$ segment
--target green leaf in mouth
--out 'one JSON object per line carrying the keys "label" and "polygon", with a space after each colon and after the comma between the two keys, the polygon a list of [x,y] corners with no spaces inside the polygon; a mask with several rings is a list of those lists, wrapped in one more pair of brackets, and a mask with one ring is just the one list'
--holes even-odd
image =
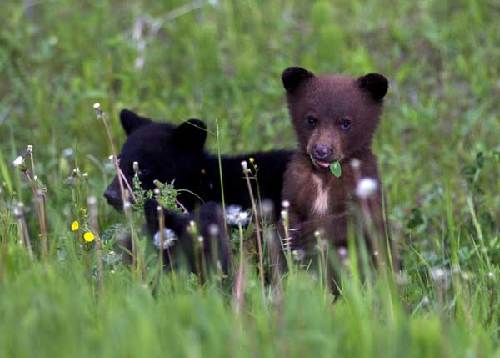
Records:
{"label": "green leaf in mouth", "polygon": [[341,176],[342,172],[342,170],[341,165],[339,161],[335,161],[331,163],[329,167],[331,172],[334,176],[338,178]]}

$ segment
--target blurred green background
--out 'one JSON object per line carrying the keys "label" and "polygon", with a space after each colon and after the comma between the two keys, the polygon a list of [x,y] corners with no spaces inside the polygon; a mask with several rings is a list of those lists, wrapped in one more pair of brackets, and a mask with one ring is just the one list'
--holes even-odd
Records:
{"label": "blurred green background", "polygon": [[[94,187],[97,194],[104,188],[99,170],[89,156],[103,163],[110,153],[102,125],[96,121],[91,105],[98,100],[112,121],[115,142],[121,146],[124,137],[116,115],[122,107],[131,108],[146,116],[178,122],[192,116],[205,119],[214,131],[216,118],[221,128],[221,145],[223,152],[260,150],[295,146],[285,105],[280,79],[281,70],[290,65],[302,65],[316,72],[335,72],[359,75],[372,71],[384,73],[391,81],[382,124],[376,136],[375,151],[379,156],[387,191],[394,207],[416,205],[439,187],[447,186],[456,197],[456,204],[463,203],[464,182],[462,172],[464,167],[475,162],[476,155],[498,149],[499,119],[500,28],[498,24],[499,6],[495,1],[298,1],[211,1],[207,2],[157,1],[62,1],[2,1],[0,42],[0,145],[3,161],[8,164],[28,143],[33,145],[41,176],[46,183],[58,183],[70,173],[59,171],[59,159],[66,148],[74,149],[79,167],[96,179]],[[490,187],[494,193],[500,190],[493,168],[488,168]],[[208,146],[215,148],[215,140],[212,136]]]}

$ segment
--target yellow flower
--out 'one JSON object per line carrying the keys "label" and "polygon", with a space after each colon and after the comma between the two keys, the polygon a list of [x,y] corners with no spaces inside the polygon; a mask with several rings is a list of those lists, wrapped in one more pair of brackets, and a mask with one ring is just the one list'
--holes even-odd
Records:
{"label": "yellow flower", "polygon": [[78,230],[79,228],[79,222],[76,220],[72,222],[71,225],[71,231],[73,231],[73,232]]}
{"label": "yellow flower", "polygon": [[93,233],[89,231],[83,234],[83,237],[85,241],[90,243],[90,242],[94,241],[95,237]]}

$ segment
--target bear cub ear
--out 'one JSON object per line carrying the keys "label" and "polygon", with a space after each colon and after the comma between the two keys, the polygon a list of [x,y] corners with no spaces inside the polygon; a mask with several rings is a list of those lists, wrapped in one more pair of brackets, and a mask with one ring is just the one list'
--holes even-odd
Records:
{"label": "bear cub ear", "polygon": [[358,78],[357,81],[360,88],[367,91],[371,96],[374,100],[379,101],[383,99],[387,92],[388,88],[388,81],[383,75],[376,73],[370,73],[366,75]]}
{"label": "bear cub ear", "polygon": [[122,126],[128,136],[129,135],[138,128],[147,124],[153,123],[150,119],[141,117],[135,113],[127,109],[122,109],[120,113],[120,118]]}
{"label": "bear cub ear", "polygon": [[193,118],[184,122],[178,126],[175,130],[174,137],[177,145],[182,148],[197,151],[203,149],[206,141],[207,135],[207,129],[206,125],[203,121],[198,119]]}
{"label": "bear cub ear", "polygon": [[314,77],[313,73],[304,68],[298,67],[289,67],[284,70],[282,74],[282,82],[285,89],[290,93],[294,91],[301,84],[305,81],[309,79]]}

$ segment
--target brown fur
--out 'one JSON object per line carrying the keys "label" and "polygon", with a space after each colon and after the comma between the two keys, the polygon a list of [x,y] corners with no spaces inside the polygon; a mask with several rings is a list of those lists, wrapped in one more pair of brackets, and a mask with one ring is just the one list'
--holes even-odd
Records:
{"label": "brown fur", "polygon": [[[372,74],[357,78],[340,75],[326,75],[316,76],[302,68],[289,68],[284,71],[282,77],[284,86],[287,91],[288,106],[298,141],[298,149],[289,164],[284,177],[283,192],[283,199],[290,201],[289,216],[289,223],[293,247],[306,247],[312,234],[317,230],[335,246],[345,246],[347,238],[347,222],[352,212],[350,203],[356,204],[371,222],[366,225],[365,230],[379,233],[383,238],[384,228],[382,217],[380,185],[376,158],[371,149],[372,138],[377,126],[382,109],[382,100],[387,90],[387,81],[382,75]],[[379,183],[376,192],[367,200],[360,200],[354,193],[360,179],[366,177],[374,179]],[[341,161],[342,173],[338,179],[331,173],[327,165],[336,160]],[[360,166],[354,170],[351,164],[353,159],[359,160]]]}

